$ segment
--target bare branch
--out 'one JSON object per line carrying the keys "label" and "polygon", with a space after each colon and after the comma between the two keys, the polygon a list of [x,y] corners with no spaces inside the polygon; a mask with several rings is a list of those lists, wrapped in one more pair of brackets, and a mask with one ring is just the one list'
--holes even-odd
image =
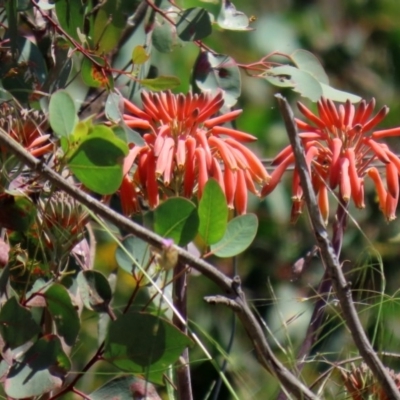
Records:
{"label": "bare branch", "polygon": [[335,291],[340,303],[344,318],[353,338],[354,342],[365,362],[378,380],[389,399],[400,399],[400,394],[394,382],[389,375],[387,371],[371,345],[363,329],[353,302],[350,284],[346,280],[322,219],[317,203],[306,163],[303,146],[297,132],[292,111],[286,99],[279,95],[276,95],[295,157],[296,166],[299,172],[300,179],[309,213],[312,226],[320,251],[323,262],[330,275]]}

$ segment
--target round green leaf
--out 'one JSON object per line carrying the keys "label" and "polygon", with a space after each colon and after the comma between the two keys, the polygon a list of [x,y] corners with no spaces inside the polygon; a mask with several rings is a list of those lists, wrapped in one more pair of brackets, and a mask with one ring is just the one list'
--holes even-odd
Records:
{"label": "round green leaf", "polygon": [[162,375],[165,370],[178,359],[183,350],[192,343],[190,339],[169,322],[153,315],[143,313],[131,312],[120,316],[116,321],[111,323],[106,341],[104,358],[119,368],[124,371],[141,373],[146,375],[150,381],[157,382],[162,379]]}
{"label": "round green leaf", "polygon": [[69,35],[80,43],[81,42],[78,31],[79,32],[83,33],[85,10],[85,6],[82,2],[78,1],[64,0],[57,0],[55,3],[55,8],[57,19],[61,26]]}
{"label": "round green leaf", "polygon": [[197,233],[199,222],[199,220],[195,205],[187,199],[176,197],[174,198],[170,198],[158,206],[154,211],[154,228],[156,233],[166,238],[173,239],[175,243],[181,246],[184,246],[194,239]]}
{"label": "round green leaf", "polygon": [[299,49],[292,53],[290,57],[294,64],[301,70],[305,71],[309,73],[318,81],[327,85],[329,85],[329,79],[326,73],[317,57],[310,52],[305,50]]}
{"label": "round green leaf", "polygon": [[241,92],[241,81],[240,72],[235,61],[231,57],[219,54],[218,55],[207,52],[200,52],[193,69],[193,78],[196,85],[201,91],[211,91],[211,93],[216,93],[221,89],[223,93],[226,107],[231,107],[235,105]]}
{"label": "round green leaf", "polygon": [[[131,235],[125,238],[122,242],[123,246],[125,250],[120,247],[116,250],[116,260],[119,266],[127,272],[131,274],[134,270],[136,268],[136,264],[132,262],[132,257],[136,260],[137,264],[141,265],[142,267],[146,266],[150,259],[149,246],[146,242],[141,239]],[[126,249],[129,253],[129,255],[125,252]]]}
{"label": "round green leaf", "polygon": [[143,86],[151,90],[156,91],[160,91],[165,90],[172,89],[180,85],[181,84],[180,79],[174,76],[158,76],[158,77],[151,79],[149,78],[140,80],[139,83]]}
{"label": "round green leaf", "polygon": [[253,30],[249,26],[249,18],[242,12],[237,10],[233,3],[228,0],[223,0],[221,5],[221,9],[217,19],[217,23],[221,28],[229,30],[242,31]]}
{"label": "round green leaf", "polygon": [[291,87],[296,92],[300,93],[304,97],[306,97],[313,101],[318,101],[322,95],[322,88],[320,83],[309,73],[292,66],[286,65],[269,69],[264,76],[265,79],[275,86],[286,87]]}
{"label": "round green leaf", "polygon": [[99,312],[106,312],[108,308],[109,304],[112,299],[112,292],[109,281],[107,279],[104,275],[97,271],[91,270],[84,271],[81,271],[78,275],[77,280],[79,291],[82,301],[86,308]]}
{"label": "round green leaf", "polygon": [[153,384],[142,379],[130,375],[128,376],[122,376],[111,380],[95,391],[90,394],[90,400],[132,400],[133,398],[133,394],[137,394],[138,397],[148,400],[161,400]]}
{"label": "round green leaf", "polygon": [[164,20],[160,22],[156,22],[155,27],[152,34],[152,43],[157,50],[163,53],[168,53],[173,51],[173,49],[179,45],[182,45],[183,43],[177,35],[176,28],[175,26]]}
{"label": "round green leaf", "polygon": [[210,245],[215,243],[222,239],[226,230],[228,214],[228,209],[225,196],[220,186],[216,180],[210,179],[206,184],[203,191],[202,197],[199,203],[198,211],[199,219],[199,229],[198,231],[207,245]]}
{"label": "round green leaf", "polygon": [[139,45],[133,49],[132,56],[132,63],[135,65],[141,65],[145,63],[145,62],[149,60],[150,56],[146,51],[144,47]]}
{"label": "round green leaf", "polygon": [[361,101],[361,97],[358,96],[347,92],[341,91],[324,84],[321,84],[322,89],[323,93],[323,96],[333,101],[341,102],[345,102],[348,100],[352,103],[356,103],[360,101]]}
{"label": "round green leaf", "polygon": [[77,310],[73,305],[69,294],[66,288],[60,284],[54,283],[45,291],[45,296],[48,308],[47,308],[56,326],[58,335],[64,338],[65,342],[68,346],[72,346],[76,342],[80,327],[80,322]]}
{"label": "round green leaf", "polygon": [[56,135],[59,137],[66,137],[70,136],[74,132],[74,128],[78,121],[75,104],[72,98],[69,93],[64,90],[60,90],[54,93],[53,93],[50,99],[49,110],[49,120],[51,127]]}
{"label": "round green leaf", "polygon": [[47,335],[38,340],[23,356],[20,360],[14,362],[9,372],[5,382],[5,390],[7,395],[15,399],[31,398],[60,388],[67,373],[71,369],[71,364],[67,356],[62,349],[61,343],[59,339],[56,335]]}
{"label": "round green leaf", "polygon": [[105,195],[114,193],[120,187],[122,180],[122,170],[123,160],[128,152],[128,147],[121,139],[117,138],[113,131],[107,127],[102,125],[98,125],[93,128],[91,133],[81,142],[77,149],[71,156],[68,162],[68,166],[77,178],[89,189],[97,193]]}
{"label": "round green leaf", "polygon": [[183,11],[176,25],[178,35],[181,40],[186,41],[194,41],[203,39],[211,34],[212,30],[211,21],[209,13],[205,9],[198,7],[190,8]]}
{"label": "round green leaf", "polygon": [[244,251],[253,241],[258,229],[258,218],[253,214],[246,214],[234,218],[228,223],[225,235],[220,242],[211,245],[211,252],[220,257],[232,257],[237,255]]}
{"label": "round green leaf", "polygon": [[20,305],[15,297],[11,297],[2,307],[0,313],[0,333],[2,338],[11,349],[19,347],[27,342],[40,332],[40,328],[34,320],[30,311],[26,308]]}

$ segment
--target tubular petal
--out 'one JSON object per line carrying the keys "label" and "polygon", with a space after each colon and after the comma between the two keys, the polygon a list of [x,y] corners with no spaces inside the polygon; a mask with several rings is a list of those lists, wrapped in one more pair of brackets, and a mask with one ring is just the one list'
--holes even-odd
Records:
{"label": "tubular petal", "polygon": [[244,170],[250,168],[248,163],[246,159],[242,153],[240,151],[233,147],[230,147],[230,151],[231,151],[235,158],[239,168]]}
{"label": "tubular petal", "polygon": [[353,125],[360,124],[366,108],[366,104],[365,100],[362,100],[358,105],[357,109],[356,109],[353,121]]}
{"label": "tubular petal", "polygon": [[388,222],[392,221],[392,220],[396,219],[396,212],[398,201],[398,196],[397,198],[393,197],[390,193],[387,193],[386,201],[385,214],[386,217]]}
{"label": "tubular petal", "polygon": [[331,188],[334,189],[336,188],[339,182],[340,172],[340,161],[339,161],[342,148],[342,140],[338,138],[333,138],[330,144],[330,149],[332,153],[332,158],[331,163],[329,167],[329,183]]}
{"label": "tubular petal", "polygon": [[341,173],[340,180],[340,192],[342,199],[346,202],[348,202],[351,196],[351,187],[349,175],[349,161],[347,158],[343,157],[340,162],[340,169]]}
{"label": "tubular petal", "polygon": [[303,190],[301,186],[299,173],[298,172],[297,168],[295,168],[293,173],[292,186],[292,200],[294,201],[298,201],[302,199],[303,195]]}
{"label": "tubular petal", "polygon": [[285,172],[289,165],[293,163],[294,159],[294,155],[292,154],[284,161],[279,165],[276,168],[271,175],[271,178],[269,182],[265,185],[264,186],[261,191],[261,197],[264,197],[273,191],[277,185],[280,181],[283,174]]}
{"label": "tubular petal", "polygon": [[208,141],[206,136],[206,132],[205,131],[201,129],[197,129],[196,136],[196,138],[199,143],[204,150],[207,164],[207,169],[211,169],[212,160],[212,156]]}
{"label": "tubular petal", "polygon": [[388,129],[376,131],[372,133],[372,137],[375,139],[379,139],[387,137],[399,136],[400,134],[400,127],[398,127],[396,128]]}
{"label": "tubular petal", "polygon": [[317,131],[317,128],[297,118],[294,118],[296,124],[298,128],[298,129],[310,131],[315,130]]}
{"label": "tubular petal", "polygon": [[[225,141],[226,143],[240,151],[246,159],[249,165],[250,171],[252,175],[258,178],[261,182],[269,182],[270,176],[261,162],[257,156],[253,153],[245,146],[238,142],[228,137]],[[294,160],[294,155],[293,158]]]}
{"label": "tubular petal", "polygon": [[386,190],[384,186],[378,170],[374,167],[372,167],[367,170],[367,174],[372,180],[373,181],[377,191],[379,202],[380,207],[379,208],[384,212],[386,204],[387,191]]}
{"label": "tubular petal", "polygon": [[[363,126],[367,123],[368,119],[371,115],[375,107],[375,105],[376,103],[374,98],[372,98],[368,103],[362,116],[359,123],[363,125]],[[364,132],[367,132],[367,129],[364,128]]]}
{"label": "tubular petal", "polygon": [[382,121],[387,115],[389,111],[389,107],[385,106],[380,109],[380,110],[374,117],[363,125],[363,131],[366,132],[367,132],[372,129]]}
{"label": "tubular petal", "polygon": [[212,163],[211,176],[215,179],[216,179],[220,186],[223,192],[225,193],[225,187],[223,174],[221,168],[221,166],[218,160],[214,157],[213,156]]}
{"label": "tubular petal", "polygon": [[247,201],[248,194],[247,189],[245,178],[243,170],[239,169],[237,172],[237,179],[235,195],[235,208],[238,214],[241,215],[246,213]]}
{"label": "tubular petal", "polygon": [[376,142],[372,139],[368,138],[364,138],[364,143],[368,145],[372,150],[380,161],[386,164],[390,162],[390,160],[382,144]]}
{"label": "tubular petal", "polygon": [[138,212],[140,210],[140,206],[138,201],[134,183],[126,174],[123,178],[120,189],[120,199],[121,203],[122,211],[125,216],[129,216],[134,213]]}
{"label": "tubular petal", "polygon": [[181,135],[178,139],[176,154],[176,161],[178,168],[178,169],[182,169],[184,166],[186,159],[186,155],[185,138]]}
{"label": "tubular petal", "polygon": [[219,126],[215,126],[211,129],[211,133],[217,135],[226,135],[231,137],[236,140],[244,142],[249,142],[257,140],[255,136],[233,129]]}
{"label": "tubular petal", "polygon": [[146,183],[147,195],[150,208],[154,208],[158,206],[159,200],[158,188],[157,181],[155,171],[155,158],[153,152],[149,151],[148,154],[146,165],[147,163],[147,181]]}
{"label": "tubular petal", "polygon": [[357,173],[354,148],[349,148],[345,150],[345,155],[349,161],[349,166],[348,170],[351,188],[351,193],[353,200],[356,205],[361,203],[359,198],[361,189],[361,186],[359,178]]}
{"label": "tubular petal", "polygon": [[131,149],[130,150],[127,156],[125,157],[123,167],[123,175],[126,175],[129,171],[134,163],[137,156],[143,148],[144,147],[136,146]]}
{"label": "tubular petal", "polygon": [[325,184],[321,184],[318,194],[318,205],[325,225],[327,225],[329,217],[329,205],[328,192],[327,188]]}
{"label": "tubular petal", "polygon": [[227,202],[228,207],[232,209],[234,208],[234,201],[236,188],[237,178],[237,173],[226,166],[225,165],[224,176],[225,194]]}
{"label": "tubular petal", "polygon": [[204,122],[204,126],[209,129],[215,127],[216,125],[220,125],[233,120],[234,119],[242,113],[242,109],[238,109],[222,115],[209,119]]}
{"label": "tubular petal", "polygon": [[272,166],[276,166],[280,164],[283,161],[291,154],[293,153],[293,151],[291,145],[288,145],[272,160],[271,165]]}
{"label": "tubular petal", "polygon": [[163,146],[156,161],[156,176],[158,176],[162,175],[167,168],[169,168],[168,163],[172,163],[173,155],[170,155],[170,152],[173,151],[174,147],[174,141],[171,137],[167,137],[164,142]]}
{"label": "tubular petal", "polygon": [[347,100],[345,104],[345,108],[344,125],[345,127],[350,126],[353,124],[354,117],[355,113],[355,109],[354,105],[349,101],[351,100]]}
{"label": "tubular petal", "polygon": [[388,194],[389,194],[394,198],[398,198],[399,194],[399,178],[396,166],[392,163],[388,163],[387,165],[386,163],[386,176],[387,188]]}
{"label": "tubular petal", "polygon": [[252,177],[248,169],[246,169],[245,171],[244,169],[244,174],[246,182],[247,188],[250,192],[257,196],[259,196],[259,192],[256,188]]}
{"label": "tubular petal", "polygon": [[304,201],[302,200],[295,200],[292,205],[290,222],[293,224],[296,223],[296,222],[301,214],[302,214],[302,210]]}
{"label": "tubular petal", "polygon": [[209,136],[208,141],[209,145],[215,147],[223,161],[227,169],[228,168],[229,168],[233,170],[237,170],[238,168],[235,158],[224,140],[218,138],[214,136]]}
{"label": "tubular petal", "polygon": [[208,179],[208,174],[207,170],[206,157],[205,152],[203,148],[198,147],[195,151],[195,157],[197,161],[198,171],[198,198],[201,198],[203,189]]}
{"label": "tubular petal", "polygon": [[297,105],[300,112],[307,118],[320,128],[323,129],[327,126],[326,125],[321,119],[311,112],[311,110],[310,110],[300,102],[297,102]]}
{"label": "tubular petal", "polygon": [[144,129],[151,129],[152,127],[148,120],[141,119],[137,118],[133,119],[128,119],[124,118],[124,121],[125,125],[131,128]]}
{"label": "tubular petal", "polygon": [[150,120],[149,116],[145,112],[138,108],[138,107],[128,100],[124,98],[124,103],[125,109],[139,118],[146,120]]}

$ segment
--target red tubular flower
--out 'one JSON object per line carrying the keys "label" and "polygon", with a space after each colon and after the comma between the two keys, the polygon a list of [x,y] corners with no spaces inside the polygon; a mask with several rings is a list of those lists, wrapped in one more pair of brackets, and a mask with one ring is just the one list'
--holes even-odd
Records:
{"label": "red tubular flower", "polygon": [[[345,203],[352,199],[357,208],[364,208],[364,177],[369,176],[377,189],[380,207],[389,222],[394,219],[399,197],[400,159],[383,143],[379,143],[379,139],[387,137],[400,135],[400,128],[372,131],[384,118],[389,110],[385,105],[375,116],[371,117],[375,104],[374,98],[368,104],[363,99],[356,108],[349,100],[344,104],[337,106],[330,100],[323,98],[317,103],[318,115],[313,114],[304,104],[298,103],[299,110],[310,122],[295,119],[300,131],[299,135],[303,143],[314,189],[317,195],[320,208],[324,215],[324,220],[328,217],[327,189],[339,189],[339,196]],[[272,164],[277,166],[270,181],[262,188],[261,195],[266,196],[276,187],[286,169],[295,162],[292,147],[288,146],[277,155]],[[295,169],[292,187],[293,192],[294,210],[291,217],[294,221],[300,212],[302,201],[302,191],[298,177],[298,173]],[[374,161],[383,164],[386,169],[386,189],[377,169],[371,165]]]}
{"label": "red tubular flower", "polygon": [[[255,137],[246,133],[220,125],[232,121],[240,114],[241,110],[232,111],[221,115],[217,115],[224,103],[221,91],[217,95],[205,94],[175,95],[169,91],[158,93],[142,92],[143,109],[139,108],[128,100],[124,100],[125,108],[124,121],[130,127],[144,130],[145,145],[141,147],[133,145],[124,163],[124,173],[134,170],[132,182],[136,189],[130,193],[137,193],[147,199],[151,208],[158,206],[160,196],[183,196],[190,198],[194,195],[201,197],[204,186],[209,178],[214,178],[220,185],[225,194],[228,206],[232,208],[236,207],[239,214],[245,213],[247,204],[247,189],[258,195],[257,185],[263,185],[269,181],[270,177],[260,161],[242,142],[255,141]],[[126,199],[127,183],[126,179],[120,189],[121,199]]]}

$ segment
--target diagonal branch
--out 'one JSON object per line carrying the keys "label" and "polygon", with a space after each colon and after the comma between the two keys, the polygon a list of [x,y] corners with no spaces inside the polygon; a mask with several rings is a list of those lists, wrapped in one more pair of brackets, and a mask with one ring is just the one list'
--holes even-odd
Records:
{"label": "diagonal branch", "polygon": [[[179,261],[190,265],[215,283],[228,295],[234,297],[242,311],[237,313],[254,347],[258,358],[262,366],[273,374],[278,379],[288,392],[292,393],[297,399],[312,400],[317,400],[317,396],[312,393],[306,386],[277,360],[265,337],[262,329],[246,302],[237,280],[233,280],[227,277],[212,265],[177,246],[174,246],[179,255]],[[87,207],[93,212],[126,231],[135,235],[158,249],[162,249],[164,245],[164,238],[122,216],[81,190],[74,186],[42,162],[34,157],[8,135],[4,130],[0,129],[0,144],[6,146],[8,150],[12,152],[25,164],[37,173]]]}
{"label": "diagonal branch", "polygon": [[317,203],[306,163],[303,146],[297,132],[292,111],[286,99],[279,94],[276,97],[278,101],[281,113],[283,116],[286,128],[295,157],[296,166],[299,172],[300,180],[308,210],[315,237],[320,248],[321,257],[324,263],[326,269],[329,273],[347,325],[352,335],[354,342],[365,362],[369,367],[374,375],[378,380],[389,399],[396,399],[400,400],[400,394],[393,380],[389,375],[387,371],[371,345],[364,331],[360,321],[352,298],[351,287],[350,283],[346,281],[323,221]]}

